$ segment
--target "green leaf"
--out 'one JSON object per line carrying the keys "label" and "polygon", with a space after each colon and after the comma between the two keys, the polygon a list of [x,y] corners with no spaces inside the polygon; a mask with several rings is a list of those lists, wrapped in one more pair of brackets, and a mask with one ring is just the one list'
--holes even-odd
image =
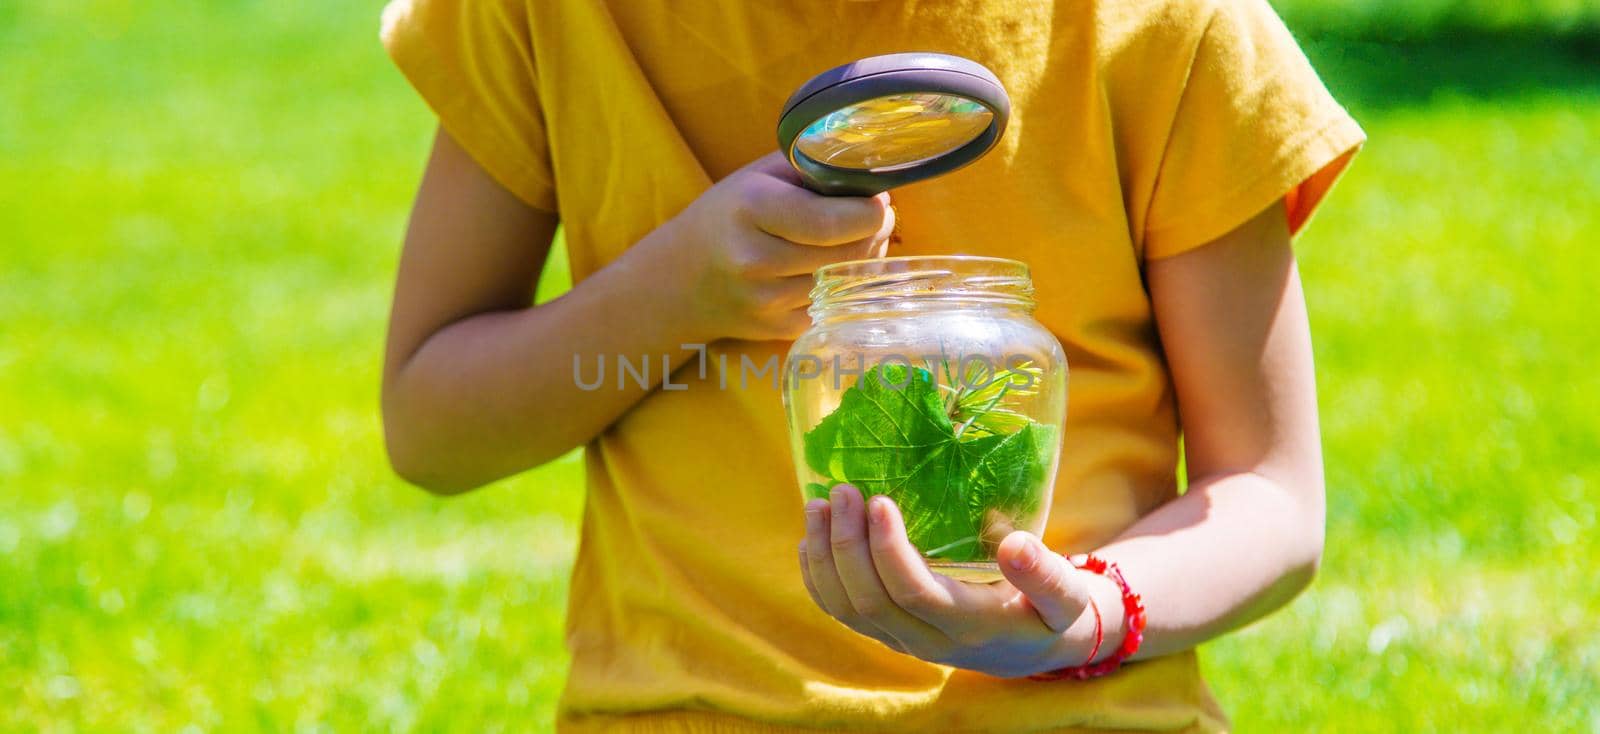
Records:
{"label": "green leaf", "polygon": [[969,493],[968,501],[976,524],[982,526],[981,519],[988,509],[996,509],[1013,516],[1029,514],[1037,509],[1040,499],[1036,489],[1043,480],[1053,451],[1056,433],[1053,427],[1031,422],[1013,434],[988,436],[963,443],[970,458]]}
{"label": "green leaf", "polygon": [[902,510],[911,542],[927,555],[958,561],[981,559],[991,552],[981,541],[985,516],[993,508],[1011,515],[1031,510],[1050,455],[1055,431],[1023,418],[1021,428],[1013,433],[960,438],[948,414],[945,401],[929,370],[884,363],[866,371],[854,386],[844,392],[839,406],[803,437],[806,465],[832,483],[849,482],[868,496],[882,494],[892,498]]}
{"label": "green leaf", "polygon": [[835,482],[850,482],[867,495],[882,494],[891,497],[902,509],[911,541],[921,549],[935,548],[977,536],[966,507],[963,477],[965,466],[954,431],[929,371],[893,364],[872,367],[841,398],[840,406],[804,437],[807,463],[813,470]]}

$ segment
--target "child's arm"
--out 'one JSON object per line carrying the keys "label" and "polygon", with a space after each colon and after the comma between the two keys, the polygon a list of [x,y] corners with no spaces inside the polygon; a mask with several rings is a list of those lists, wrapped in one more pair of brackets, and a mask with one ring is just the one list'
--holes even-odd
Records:
{"label": "child's arm", "polygon": [[384,368],[383,416],[390,461],[404,478],[436,492],[460,492],[547,461],[595,437],[646,394],[645,389],[608,382],[593,392],[578,388],[573,374],[575,354],[592,366],[598,355],[650,358],[658,377],[662,355],[674,355],[679,365],[693,354],[679,345],[726,338],[788,339],[804,331],[812,270],[829,262],[882,255],[893,222],[886,198],[821,197],[798,186],[784,158],[772,154],[728,176],[612,262],[551,303],[531,307],[532,290],[558,222],[555,215],[529,207],[498,184],[441,129],[415,203],[399,269]]}
{"label": "child's arm", "polygon": [[1304,298],[1281,204],[1274,206],[1219,241],[1173,257],[1149,262],[1147,275],[1160,335],[1177,393],[1190,486],[1185,494],[1142,519],[1103,550],[1146,594],[1149,624],[1141,658],[1184,649],[1253,620],[1285,604],[1310,583],[1323,551],[1325,499],[1311,342]]}
{"label": "child's arm", "polygon": [[[1208,245],[1148,264],[1148,282],[1163,344],[1177,390],[1191,484],[1187,492],[1145,517],[1096,554],[1117,563],[1146,604],[1148,625],[1139,658],[1186,649],[1280,607],[1309,583],[1322,551],[1324,500],[1309,328],[1281,203]],[[854,489],[844,489],[832,504],[818,500],[807,506],[807,536],[802,545],[801,572],[818,605],[854,629],[921,658],[1003,675],[1023,675],[1084,663],[1093,641],[1093,619],[1084,611],[1091,596],[1104,613],[1105,637],[1098,660],[1109,656],[1123,638],[1121,603],[1115,586],[1104,577],[1075,569],[1024,532],[1013,533],[999,548],[999,562],[1010,583],[974,587],[930,573],[905,538],[901,518],[890,502],[879,499],[866,508]]]}

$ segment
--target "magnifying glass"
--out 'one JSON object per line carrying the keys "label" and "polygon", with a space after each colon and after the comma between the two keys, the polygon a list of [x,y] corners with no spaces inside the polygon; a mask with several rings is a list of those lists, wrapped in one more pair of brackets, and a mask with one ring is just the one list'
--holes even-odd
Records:
{"label": "magnifying glass", "polygon": [[870,196],[889,189],[956,170],[986,154],[999,139],[1009,119],[1009,98],[997,77],[981,64],[958,56],[923,52],[874,56],[825,71],[799,88],[785,104],[778,126],[779,144],[809,189],[828,195]]}

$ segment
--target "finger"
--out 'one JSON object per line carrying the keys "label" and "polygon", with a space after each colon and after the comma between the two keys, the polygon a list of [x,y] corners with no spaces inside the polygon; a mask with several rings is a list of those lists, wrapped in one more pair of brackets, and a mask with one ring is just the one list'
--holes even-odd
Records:
{"label": "finger", "polygon": [[824,196],[768,175],[746,187],[741,211],[756,228],[782,239],[799,244],[826,246],[846,244],[871,237],[881,229],[888,215],[888,198],[886,194],[869,197]]}
{"label": "finger", "polygon": [[931,653],[943,648],[947,637],[934,627],[900,607],[890,596],[876,568],[869,543],[864,506],[860,493],[854,486],[838,485],[831,491],[831,549],[836,570],[856,614],[901,642],[909,649]]}
{"label": "finger", "polygon": [[803,584],[812,600],[819,608],[823,608],[823,603],[810,577],[808,557],[806,546],[806,541],[802,540],[798,547],[799,563]]}
{"label": "finger", "polygon": [[1077,570],[1067,559],[1048,550],[1035,536],[1025,531],[1017,531],[1004,538],[997,551],[997,561],[1003,574],[1029,601],[1039,616],[1050,629],[1057,632],[1065,631],[1082,614],[1088,603],[1088,590]]}
{"label": "finger", "polygon": [[785,311],[808,306],[811,302],[810,294],[815,281],[808,275],[789,275],[758,285],[759,299],[773,308]]}
{"label": "finger", "polygon": [[889,238],[884,239],[873,243],[864,259],[874,259],[887,257],[891,242]]}
{"label": "finger", "polygon": [[869,543],[874,564],[889,596],[898,606],[922,620],[940,628],[957,609],[956,598],[949,585],[960,584],[930,570],[920,554],[907,537],[903,517],[894,502],[883,496],[875,496],[868,503]]}
{"label": "finger", "polygon": [[879,257],[886,251],[888,240],[874,236],[842,245],[830,246],[805,245],[786,242],[772,255],[777,264],[773,268],[780,274],[795,276],[809,276],[818,269],[835,263]]}
{"label": "finger", "polygon": [[[751,162],[740,169],[762,174],[794,186],[803,186],[802,180],[783,151],[775,151]],[[897,212],[893,206],[887,192],[877,195],[890,204],[884,224],[876,235],[867,239],[874,241],[879,241],[877,253],[872,257],[882,257],[888,245],[894,237],[897,223]]]}
{"label": "finger", "polygon": [[760,317],[757,321],[752,322],[751,330],[740,338],[763,340],[795,340],[805,333],[812,325],[813,321],[807,308],[801,307]]}
{"label": "finger", "polygon": [[[828,611],[811,577],[807,547],[807,542],[803,540],[798,546],[799,562],[803,584],[813,602],[820,608]],[[878,640],[900,652],[905,652],[905,648],[892,639],[886,640],[881,633],[873,634],[866,633],[851,626],[852,630]]]}
{"label": "finger", "polygon": [[783,151],[775,150],[750,162],[739,170],[756,172],[797,185],[801,185],[801,178]]}
{"label": "finger", "polygon": [[792,340],[798,338],[812,326],[813,321],[808,308],[802,307],[791,310],[784,315],[782,325],[784,333],[784,338]]}
{"label": "finger", "polygon": [[858,617],[837,574],[831,552],[829,502],[819,499],[808,502],[806,506],[806,543],[808,576],[819,604],[824,611],[857,632],[877,639],[885,633]]}
{"label": "finger", "polygon": [[897,227],[897,211],[887,198],[884,203],[888,204],[883,223],[878,232],[875,233],[872,239],[876,241],[881,241],[886,248]]}

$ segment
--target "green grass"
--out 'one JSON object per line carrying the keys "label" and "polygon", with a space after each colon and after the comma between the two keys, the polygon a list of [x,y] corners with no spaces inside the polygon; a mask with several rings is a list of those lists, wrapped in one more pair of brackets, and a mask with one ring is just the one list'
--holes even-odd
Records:
{"label": "green grass", "polygon": [[[376,45],[376,3],[0,3],[0,682],[0,730],[182,730],[525,729],[549,722],[564,668],[560,626],[581,498],[581,467],[572,457],[470,497],[440,502],[397,482],[384,465],[376,412],[377,372],[386,302],[405,211],[426,150],[431,120]],[[1600,591],[1592,582],[1600,488],[1600,384],[1591,279],[1600,268],[1600,86],[1588,40],[1552,42],[1485,22],[1483,32],[1402,43],[1311,33],[1310,52],[1373,139],[1301,245],[1317,343],[1330,484],[1330,547],[1319,583],[1285,612],[1206,648],[1206,668],[1242,731],[1600,730]]]}
{"label": "green grass", "polygon": [[1329,545],[1320,582],[1288,611],[1209,648],[1209,666],[1219,691],[1238,719],[1266,730],[1293,730],[1322,718],[1330,729],[1354,731],[1518,731],[1600,730],[1600,636],[1593,630],[1600,594],[1592,580],[1600,473],[1595,447],[1600,445],[1600,383],[1591,360],[1600,347],[1588,298],[1600,217],[1593,204],[1600,186],[1600,93],[1568,88],[1480,98],[1458,94],[1365,116],[1372,143],[1301,246],[1317,348],[1330,497]]}
{"label": "green grass", "polygon": [[1526,32],[1561,35],[1585,35],[1600,31],[1600,0],[1363,0],[1269,0],[1291,26],[1321,35],[1399,39],[1426,39],[1440,34]]}

